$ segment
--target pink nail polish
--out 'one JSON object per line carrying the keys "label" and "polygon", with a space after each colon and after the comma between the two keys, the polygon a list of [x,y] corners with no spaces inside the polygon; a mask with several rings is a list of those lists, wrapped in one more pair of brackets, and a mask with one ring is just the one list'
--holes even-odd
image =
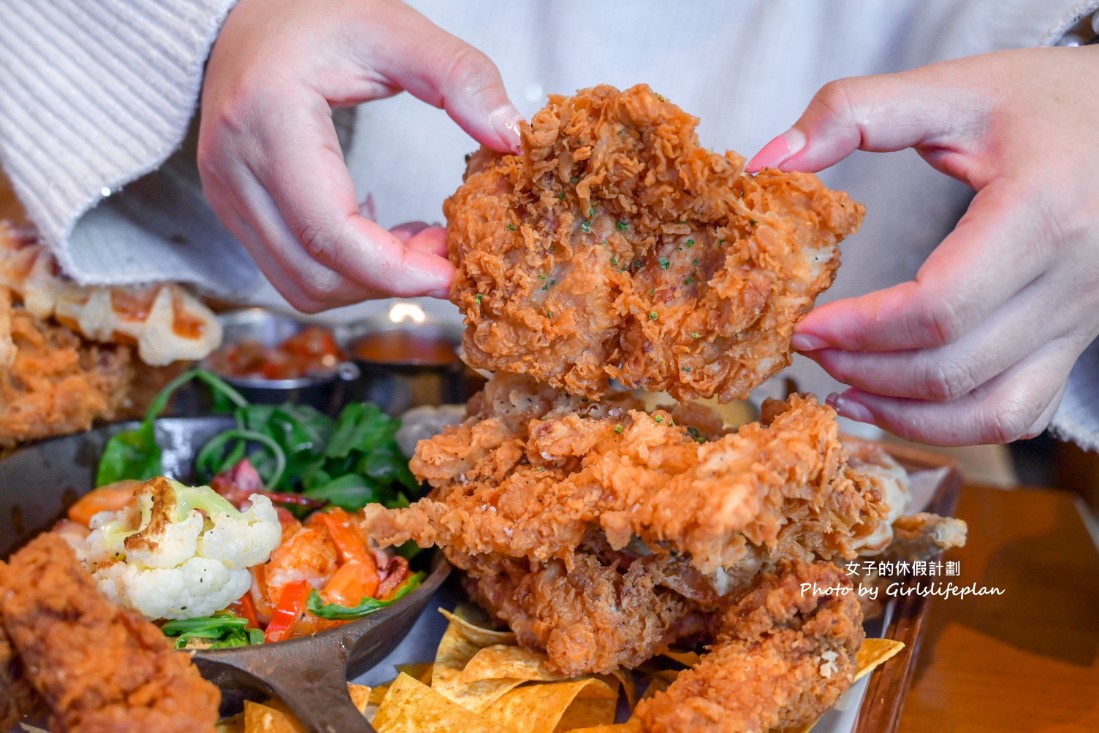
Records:
{"label": "pink nail polish", "polygon": [[778,168],[781,164],[801,151],[805,146],[806,138],[803,133],[795,128],[791,129],[767,143],[747,164],[745,170],[750,173],[754,173],[764,168]]}
{"label": "pink nail polish", "polygon": [[820,350],[828,347],[828,343],[819,337],[811,334],[803,334],[799,333],[794,335],[791,339],[791,345],[796,351],[803,352]]}
{"label": "pink nail polish", "polygon": [[830,406],[841,416],[858,422],[869,423],[873,424],[874,420],[873,416],[869,409],[863,404],[852,399],[844,394],[833,393],[828,395],[825,401]]}
{"label": "pink nail polish", "polygon": [[492,112],[489,116],[489,123],[509,150],[517,153],[521,151],[521,138],[519,130],[519,125],[523,118],[521,114],[513,107],[508,105]]}

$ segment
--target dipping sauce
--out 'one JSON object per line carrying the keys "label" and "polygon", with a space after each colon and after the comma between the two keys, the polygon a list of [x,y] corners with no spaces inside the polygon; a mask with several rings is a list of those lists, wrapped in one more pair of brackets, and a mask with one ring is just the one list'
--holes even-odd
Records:
{"label": "dipping sauce", "polygon": [[274,347],[268,346],[255,339],[243,339],[225,345],[208,358],[209,368],[224,377],[276,380],[299,379],[305,377],[332,374],[346,357],[329,327],[310,325]]}
{"label": "dipping sauce", "polygon": [[390,329],[368,333],[358,337],[351,343],[350,348],[353,357],[361,361],[379,364],[428,366],[435,367],[450,367],[460,363],[454,344],[443,335],[425,330],[403,329]]}

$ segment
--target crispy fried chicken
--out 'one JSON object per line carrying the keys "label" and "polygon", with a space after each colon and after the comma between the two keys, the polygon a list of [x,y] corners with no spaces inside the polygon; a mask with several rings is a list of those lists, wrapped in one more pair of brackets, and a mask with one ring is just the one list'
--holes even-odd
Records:
{"label": "crispy fried chicken", "polygon": [[470,406],[471,417],[418,446],[412,470],[433,487],[429,496],[404,509],[366,508],[364,531],[385,545],[413,540],[424,546],[439,544],[453,564],[467,572],[471,593],[525,645],[547,650],[551,666],[570,675],[634,666],[674,644],[708,634],[719,612],[761,572],[787,563],[853,559],[864,547],[864,537],[878,547],[884,518],[891,516],[884,474],[864,475],[840,442],[834,412],[810,398],[793,395],[788,402],[769,406],[769,423],[751,424],[729,434],[718,428],[699,409],[643,412],[626,396],[599,403],[556,393],[523,377],[498,373]]}
{"label": "crispy fried chicken", "polygon": [[8,365],[0,364],[0,449],[28,441],[86,430],[96,422],[122,419],[139,416],[151,398],[170,378],[181,371],[185,364],[154,368],[140,364],[130,346],[89,342],[68,328],[36,318],[25,309],[0,298],[0,340],[8,333],[11,358]]}
{"label": "crispy fried chicken", "polygon": [[633,388],[668,392],[678,399],[717,396],[722,402],[741,397],[789,363],[793,328],[832,281],[839,262],[838,243],[860,226],[864,208],[842,193],[826,189],[813,174],[764,171],[755,176],[744,175],[744,158],[730,151],[722,155],[701,148],[695,130],[698,120],[642,85],[621,92],[607,85],[584,90],[569,98],[554,95],[523,133],[523,154],[502,156],[483,149],[471,157],[464,183],[445,204],[450,258],[458,270],[451,298],[465,314],[464,356],[472,367],[523,373],[570,393],[592,397],[606,395],[611,378]]}
{"label": "crispy fried chicken", "polygon": [[762,563],[790,559],[853,558],[861,548],[859,537],[874,535],[885,512],[881,488],[850,463],[840,440],[834,412],[811,397],[792,396],[769,424],[750,424],[731,434],[710,433],[676,421],[674,414],[660,409],[647,414],[625,399],[597,403],[554,393],[520,376],[501,374],[494,377],[464,423],[420,443],[410,468],[434,488],[429,497],[399,511],[368,508],[368,532],[386,544],[411,540],[468,555],[495,553],[541,561],[558,558],[571,567],[574,553],[590,528],[601,528],[612,550],[622,550],[635,536],[650,547],[684,555],[704,574],[722,569],[731,576],[753,577]]}
{"label": "crispy fried chicken", "polygon": [[[703,733],[710,731],[765,731],[809,724],[830,708],[851,683],[855,672],[855,656],[864,637],[858,600],[845,573],[828,563],[796,564],[759,576],[751,588],[724,613],[717,638],[698,666],[681,672],[669,688],[640,703],[636,712],[645,730],[654,733]],[[846,594],[823,592],[840,588],[849,589]]]}
{"label": "crispy fried chicken", "polygon": [[120,608],[101,596],[64,539],[52,533],[44,533],[12,556],[7,565],[0,563],[0,619],[11,644],[23,662],[25,676],[50,707],[50,730],[89,733],[111,733],[155,731],[162,733],[214,733],[220,697],[217,687],[202,679],[186,654],[177,652],[159,629],[134,612]]}

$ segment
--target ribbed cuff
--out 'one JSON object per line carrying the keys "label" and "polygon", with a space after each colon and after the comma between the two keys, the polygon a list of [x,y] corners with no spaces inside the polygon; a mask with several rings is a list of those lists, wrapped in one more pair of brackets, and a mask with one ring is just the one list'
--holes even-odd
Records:
{"label": "ribbed cuff", "polygon": [[[0,158],[18,196],[67,271],[75,269],[67,243],[75,222],[106,195],[162,164],[182,141],[194,112],[202,82],[204,65],[221,25],[235,0],[191,0],[187,2],[135,2],[124,0],[6,0],[0,4]],[[109,272],[116,254],[107,250],[99,266]],[[119,256],[118,266],[126,267],[126,257]]]}

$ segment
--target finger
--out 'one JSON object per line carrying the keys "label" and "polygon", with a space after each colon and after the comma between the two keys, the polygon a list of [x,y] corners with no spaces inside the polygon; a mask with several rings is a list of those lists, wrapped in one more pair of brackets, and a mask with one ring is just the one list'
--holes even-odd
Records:
{"label": "finger", "polygon": [[283,151],[280,157],[261,156],[252,164],[257,179],[269,192],[298,246],[323,265],[349,279],[379,292],[406,297],[448,291],[453,269],[449,262],[436,254],[405,248],[401,240],[374,222],[359,216],[353,185],[327,112],[327,104],[318,96],[289,105],[295,111],[266,129],[268,144],[264,147]]}
{"label": "finger", "polygon": [[[404,22],[421,24],[425,29],[409,35],[417,39],[411,43],[380,51],[379,69],[392,83],[428,103],[444,109],[457,124],[477,141],[498,152],[519,152],[521,115],[509,99],[497,67],[485,54],[435,25],[414,10],[406,9],[413,17],[404,18]],[[421,60],[416,65],[406,62],[409,57]]]}
{"label": "finger", "polygon": [[380,295],[342,277],[308,257],[297,245],[270,198],[250,176],[219,195],[214,195],[213,184],[206,182],[205,188],[217,214],[250,253],[263,274],[287,301],[301,312],[312,313],[336,306],[349,304]]}
{"label": "finger", "polygon": [[971,124],[963,106],[952,102],[942,84],[923,83],[929,72],[926,68],[906,73],[849,78],[831,82],[820,89],[792,128],[772,140],[753,157],[746,166],[747,172],[756,172],[766,166],[786,170],[819,171],[840,161],[856,150],[879,152],[895,151],[911,147],[927,149],[943,148],[942,152],[947,153],[956,130]]}
{"label": "finger", "polygon": [[823,349],[806,353],[836,379],[860,390],[880,395],[937,401],[949,401],[958,399],[1005,371],[1024,357],[1051,341],[1078,332],[1082,314],[1070,307],[1056,313],[1049,313],[1050,287],[1044,278],[1025,289],[995,312],[976,329],[952,343],[937,348],[890,351],[847,351],[839,349]]}
{"label": "finger", "polygon": [[407,222],[396,225],[389,231],[404,243],[407,243],[412,237],[430,226],[424,222]]}
{"label": "finger", "polygon": [[962,220],[934,251],[920,269],[915,280],[856,298],[834,301],[811,311],[797,326],[793,346],[804,352],[825,347],[856,351],[877,351],[933,348],[952,343],[970,332],[1046,270],[1054,259],[1052,249],[1035,245],[1049,238],[1043,224],[1024,203],[1024,193],[1009,182],[988,185],[974,199]]}
{"label": "finger", "polygon": [[843,417],[876,425],[902,438],[935,445],[967,445],[989,443],[1005,443],[1035,435],[1045,428],[1059,403],[1069,371],[1079,352],[1063,342],[1055,342],[1030,356],[996,378],[959,399],[948,402],[934,402],[881,396],[855,389],[829,396],[827,401]]}
{"label": "finger", "polygon": [[435,226],[425,228],[406,241],[405,246],[410,249],[417,250],[445,258],[449,255],[445,228]]}

